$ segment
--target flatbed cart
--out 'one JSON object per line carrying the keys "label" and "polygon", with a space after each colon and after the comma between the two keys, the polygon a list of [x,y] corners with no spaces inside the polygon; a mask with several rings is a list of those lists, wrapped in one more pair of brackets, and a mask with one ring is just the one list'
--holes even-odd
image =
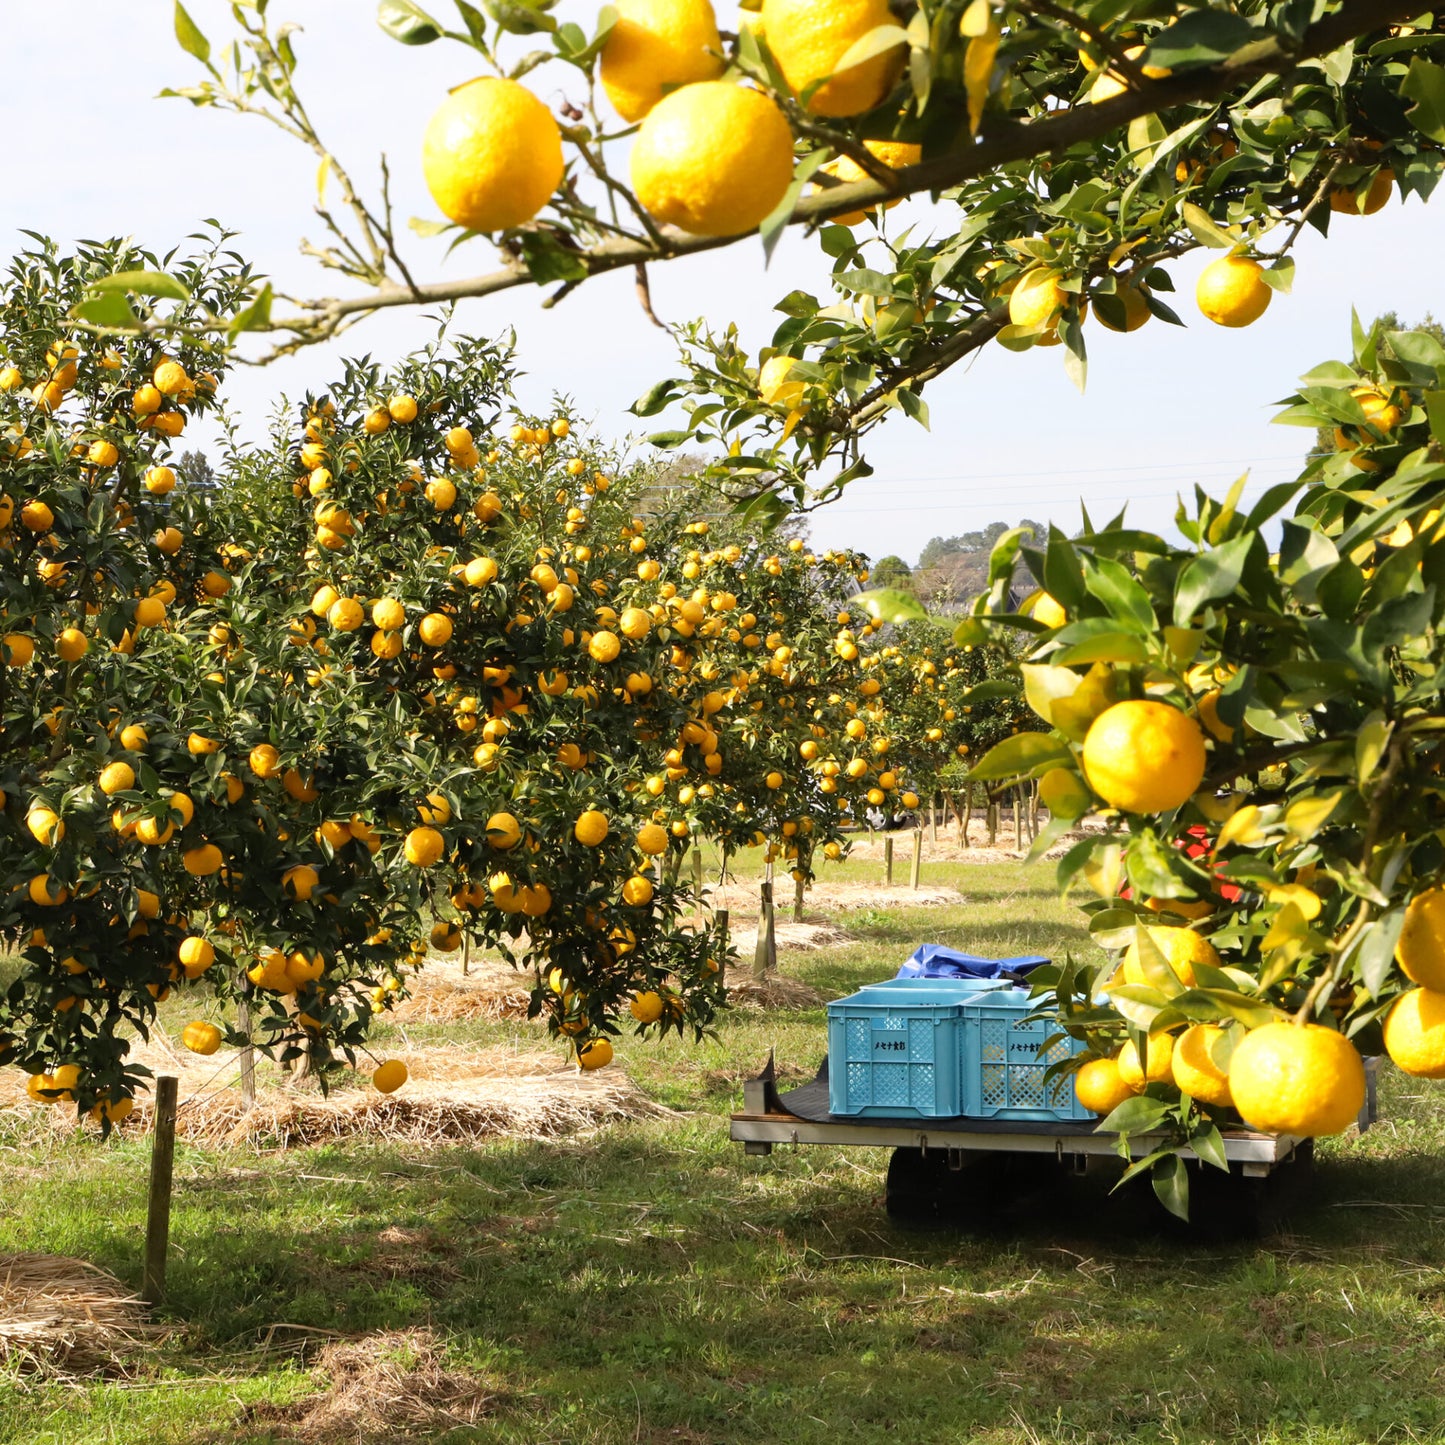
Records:
{"label": "flatbed cart", "polygon": [[[758,1076],[744,1082],[744,1108],[731,1116],[730,1135],[750,1155],[769,1155],[776,1145],[824,1145],[892,1148],[884,1198],[890,1216],[911,1220],[949,1214],[981,1190],[993,1199],[1018,1189],[1041,1185],[1063,1172],[1081,1174],[1119,1160],[1116,1135],[1096,1133],[1096,1121],[1002,1121],[974,1118],[892,1118],[835,1116],[829,1112],[828,1062],[825,1056],[815,1080],[785,1093],[778,1090],[772,1053]],[[1232,1169],[1228,1180],[1217,1170],[1202,1171],[1200,1183],[1235,1182],[1235,1204],[1257,1214],[1265,1199],[1264,1184],[1284,1168],[1296,1179],[1307,1174],[1313,1158],[1313,1140],[1240,1129],[1223,1134],[1224,1151]],[[1367,1094],[1357,1125],[1362,1133],[1377,1119],[1377,1058],[1366,1060]],[[1153,1153],[1163,1136],[1139,1133],[1128,1140],[1133,1158]],[[1197,1157],[1184,1150],[1186,1162]]]}

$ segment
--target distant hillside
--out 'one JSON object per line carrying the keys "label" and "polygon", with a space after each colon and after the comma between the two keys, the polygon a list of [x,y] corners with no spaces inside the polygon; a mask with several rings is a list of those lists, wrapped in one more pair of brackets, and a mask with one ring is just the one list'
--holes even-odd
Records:
{"label": "distant hillside", "polygon": [[926,544],[912,573],[912,584],[916,595],[934,610],[945,613],[963,610],[978,594],[987,589],[989,558],[995,542],[1014,525],[1032,528],[1036,538],[1043,539],[1047,534],[1047,526],[1024,518],[1016,524],[995,521],[980,531],[949,538],[935,537]]}

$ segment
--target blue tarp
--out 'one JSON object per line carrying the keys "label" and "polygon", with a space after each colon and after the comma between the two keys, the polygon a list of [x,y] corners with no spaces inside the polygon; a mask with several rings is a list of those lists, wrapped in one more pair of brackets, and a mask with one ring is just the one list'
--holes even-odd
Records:
{"label": "blue tarp", "polygon": [[902,965],[896,976],[900,978],[968,978],[993,979],[1005,973],[1023,975],[1052,961],[1042,955],[1028,955],[997,959],[991,959],[964,953],[937,944],[924,944]]}

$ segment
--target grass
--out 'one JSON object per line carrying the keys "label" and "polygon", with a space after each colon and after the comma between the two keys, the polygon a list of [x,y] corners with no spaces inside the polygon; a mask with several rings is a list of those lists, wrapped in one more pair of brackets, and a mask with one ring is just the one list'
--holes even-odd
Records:
{"label": "grass", "polygon": [[[947,1232],[908,1233],[882,1212],[882,1151],[799,1149],[748,1159],[727,1138],[726,1116],[770,1046],[794,1075],[812,1072],[822,1051],[822,1010],[785,1014],[736,1013],[705,1045],[624,1046],[620,1061],[646,1090],[687,1117],[613,1129],[591,1140],[414,1150],[358,1145],[261,1154],[178,1149],[168,1316],[176,1331],[123,1381],[0,1387],[0,1441],[29,1445],[233,1445],[294,1440],[295,1402],[327,1386],[314,1361],[327,1339],[425,1327],[444,1341],[448,1366],[489,1380],[498,1398],[484,1426],[376,1436],[446,1442],[777,1442],[965,1440],[990,1445],[1140,1441],[1336,1442],[1445,1440],[1445,1201],[1438,1190],[1445,1115],[1431,1086],[1384,1075],[1381,1125],[1363,1138],[1325,1146],[1311,1189],[1280,1234],[1215,1245],[1165,1230],[1135,1199],[1101,1205],[1088,1180],[1061,1203]],[[0,1247],[81,1254],[137,1282],[147,1144],[51,1137],[14,1120],[0,1124],[6,1192]],[[959,908],[909,909],[906,888],[845,922],[860,941],[788,965],[830,995],[884,975],[922,939],[1011,952],[1090,946],[1043,869],[927,865],[923,881],[957,885],[968,900]],[[407,1030],[413,1039],[497,1041],[518,1026],[481,1024]]]}

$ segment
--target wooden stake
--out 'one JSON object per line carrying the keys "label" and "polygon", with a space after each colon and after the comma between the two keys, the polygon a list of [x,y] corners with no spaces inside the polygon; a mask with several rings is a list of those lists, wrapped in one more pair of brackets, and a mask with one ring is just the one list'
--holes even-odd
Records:
{"label": "wooden stake", "polygon": [[795,881],[794,921],[802,923],[804,917],[804,906],[806,886],[800,869],[800,875]]}
{"label": "wooden stake", "polygon": [[923,833],[921,826],[913,831],[913,846],[910,875],[911,888],[915,891],[919,889],[920,881]]}
{"label": "wooden stake", "polygon": [[462,965],[461,969],[463,976],[467,976],[469,972],[470,950],[471,942],[470,933],[464,929],[463,934],[463,950]]}
{"label": "wooden stake", "polygon": [[726,987],[726,979],[729,943],[729,911],[726,907],[716,910],[714,914],[719,951],[717,961],[719,966],[718,981],[720,985]]}
{"label": "wooden stake", "polygon": [[244,1035],[247,1041],[241,1049],[239,1055],[241,1094],[244,1108],[253,1109],[256,1104],[255,1051],[251,1043],[251,1018],[248,999],[243,996],[237,1005],[237,1023],[239,1031]]}
{"label": "wooden stake", "polygon": [[761,884],[758,934],[753,971],[754,978],[760,982],[766,980],[776,968],[776,951],[772,878],[767,878]]}
{"label": "wooden stake", "polygon": [[885,835],[884,844],[885,886],[891,887],[893,883],[893,838],[891,834]]}
{"label": "wooden stake", "polygon": [[149,1187],[142,1293],[144,1300],[153,1306],[164,1302],[166,1291],[166,1275],[173,1176],[175,1129],[179,1079],[173,1075],[161,1075],[156,1079],[155,1120]]}

